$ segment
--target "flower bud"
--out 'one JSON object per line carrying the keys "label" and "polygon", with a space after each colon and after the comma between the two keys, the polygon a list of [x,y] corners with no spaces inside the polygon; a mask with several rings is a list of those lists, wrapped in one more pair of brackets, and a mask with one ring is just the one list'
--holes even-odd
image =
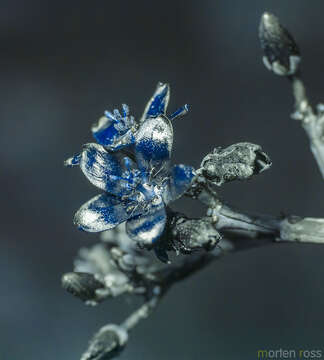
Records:
{"label": "flower bud", "polygon": [[93,274],[88,273],[76,272],[72,272],[63,275],[62,280],[62,284],[63,288],[67,290],[70,293],[84,301],[96,301],[96,289],[104,288],[104,284],[96,279]]}
{"label": "flower bud", "polygon": [[201,163],[201,167],[198,172],[202,176],[208,181],[218,186],[220,186],[227,182],[235,180],[244,180],[262,172],[271,166],[271,160],[262,150],[260,146],[250,143],[239,143],[230,146],[224,149],[221,148],[217,148],[211,153],[206,156]]}
{"label": "flower bud", "polygon": [[86,352],[82,355],[81,360],[107,360],[115,358],[123,349],[128,340],[128,335],[126,330],[120,326],[112,324],[109,324],[100,329],[98,333],[96,333],[90,342],[90,345]]}
{"label": "flower bud", "polygon": [[278,75],[285,76],[292,75],[296,73],[301,59],[298,47],[295,41],[288,31],[283,27],[281,25],[277,17],[270,13],[266,12],[262,16],[259,28],[259,36],[262,48],[264,52],[263,61],[266,67],[271,71]]}
{"label": "flower bud", "polygon": [[184,253],[191,253],[195,251],[200,249],[204,249],[208,251],[213,249],[221,239],[221,235],[217,231],[212,223],[206,220],[202,219],[179,219],[176,223],[172,230],[172,234],[175,242],[176,240],[180,245],[179,250]]}

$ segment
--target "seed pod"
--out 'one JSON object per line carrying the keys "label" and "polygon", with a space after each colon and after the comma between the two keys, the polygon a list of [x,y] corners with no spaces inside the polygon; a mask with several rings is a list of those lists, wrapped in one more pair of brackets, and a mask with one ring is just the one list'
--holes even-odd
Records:
{"label": "seed pod", "polygon": [[259,36],[262,48],[264,52],[263,61],[266,67],[271,71],[280,76],[287,76],[295,74],[297,71],[299,63],[301,59],[298,47],[295,41],[291,35],[280,23],[277,17],[270,13],[266,12],[262,16],[259,28]]}
{"label": "seed pod", "polygon": [[96,279],[93,274],[88,273],[76,272],[72,272],[63,275],[62,280],[62,286],[70,293],[84,301],[92,301],[90,300],[96,301],[96,289],[104,288],[104,284]]}

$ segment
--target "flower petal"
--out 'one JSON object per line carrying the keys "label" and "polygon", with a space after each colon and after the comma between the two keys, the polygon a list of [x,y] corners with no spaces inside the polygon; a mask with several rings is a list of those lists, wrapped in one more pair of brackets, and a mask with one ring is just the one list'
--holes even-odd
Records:
{"label": "flower petal", "polygon": [[143,122],[150,117],[155,117],[162,114],[165,114],[168,105],[170,94],[170,89],[169,84],[164,84],[160,82],[159,82],[155,91],[155,92],[152,97],[149,101],[146,106],[140,122]]}
{"label": "flower petal", "polygon": [[79,153],[71,157],[64,161],[64,166],[68,167],[72,167],[76,166],[80,164],[81,154]]}
{"label": "flower petal", "polygon": [[163,195],[163,199],[166,204],[179,198],[188,190],[195,175],[194,168],[187,165],[180,164],[173,166],[170,173],[170,177],[168,183],[168,185]]}
{"label": "flower petal", "polygon": [[81,155],[80,163],[80,167],[82,171],[91,183],[101,189],[114,194],[116,193],[116,177],[121,177],[122,169],[119,160],[117,156],[106,151],[104,147],[100,145],[93,143],[88,144],[84,145]]}
{"label": "flower petal", "polygon": [[136,216],[130,219],[126,223],[126,230],[128,235],[135,241],[145,245],[152,245],[162,234],[164,230],[167,218],[164,205],[162,205],[154,211],[149,213]]}
{"label": "flower petal", "polygon": [[75,215],[74,219],[74,223],[78,226],[79,229],[89,232],[100,232],[106,230],[112,229],[119,224],[125,221],[129,216],[126,210],[127,206],[125,203],[122,203],[114,197],[108,194],[104,193],[96,196],[87,202],[79,209]]}
{"label": "flower petal", "polygon": [[173,120],[177,118],[177,117],[181,117],[187,114],[189,110],[189,106],[190,105],[186,104],[185,105],[178,109],[172,114],[169,117],[170,120]]}
{"label": "flower petal", "polygon": [[153,168],[157,170],[165,165],[166,162],[170,160],[173,140],[173,129],[170,120],[163,115],[161,115],[155,118],[150,118],[143,122],[136,134],[135,147],[135,154],[138,165],[141,170],[145,169],[149,170]]}
{"label": "flower petal", "polygon": [[114,122],[109,118],[105,116],[102,116],[91,128],[92,133],[95,139],[99,144],[104,145],[110,145],[113,141],[116,136],[118,136],[118,132],[116,128],[114,126]]}

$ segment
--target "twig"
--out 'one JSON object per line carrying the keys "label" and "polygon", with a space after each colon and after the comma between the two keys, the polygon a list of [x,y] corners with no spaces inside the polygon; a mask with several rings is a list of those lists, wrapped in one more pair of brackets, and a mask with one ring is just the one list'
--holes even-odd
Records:
{"label": "twig", "polygon": [[161,298],[161,291],[160,289],[157,285],[154,290],[154,294],[150,300],[146,302],[139,308],[130,315],[125,319],[121,326],[128,331],[132,330],[140,321],[147,318],[154,310],[157,306],[159,301]]}
{"label": "twig", "polygon": [[307,98],[304,83],[298,75],[294,75],[289,78],[292,84],[293,93],[295,100],[295,107],[296,111],[292,116],[293,119],[300,120],[309,138],[311,150],[320,170],[320,171],[324,179],[324,119],[321,105],[318,106],[319,113],[315,114]]}

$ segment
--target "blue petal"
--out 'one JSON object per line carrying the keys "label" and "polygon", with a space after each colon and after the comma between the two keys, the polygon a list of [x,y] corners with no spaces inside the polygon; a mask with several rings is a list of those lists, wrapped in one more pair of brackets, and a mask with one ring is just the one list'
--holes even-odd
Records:
{"label": "blue petal", "polygon": [[115,137],[118,136],[118,132],[113,125],[114,125],[113,121],[109,118],[104,116],[99,119],[97,123],[92,126],[91,130],[95,139],[99,144],[104,145],[109,145],[113,143]]}
{"label": "blue petal", "polygon": [[149,101],[146,106],[140,122],[144,121],[150,117],[155,117],[162,114],[165,114],[168,105],[170,94],[170,89],[169,84],[164,84],[160,82],[159,82],[155,91],[155,92],[152,97]]}
{"label": "blue petal", "polygon": [[136,135],[135,146],[135,154],[138,165],[141,170],[149,170],[153,168],[157,170],[166,166],[166,162],[170,161],[173,141],[173,129],[170,120],[162,114],[156,118],[151,118],[142,123]]}
{"label": "blue petal", "polygon": [[129,216],[126,210],[128,206],[124,203],[122,203],[111,195],[105,193],[97,196],[93,198],[87,202],[79,209],[75,215],[74,220],[74,224],[78,226],[79,229],[89,232],[100,232],[106,230],[112,229],[119,224],[125,221]]}
{"label": "blue petal", "polygon": [[79,153],[77,154],[72,157],[71,157],[66,160],[65,159],[64,166],[70,167],[73,167],[79,165],[81,157],[81,154]]}
{"label": "blue petal", "polygon": [[92,126],[91,130],[95,139],[98,143],[107,147],[110,151],[115,151],[133,144],[134,139],[133,131],[136,127],[133,116],[129,116],[129,110],[127,105],[123,103],[122,108],[123,115],[122,116],[116,108],[113,114],[108,111],[105,112],[105,116],[101,117],[97,123]]}
{"label": "blue petal", "polygon": [[122,171],[121,164],[118,157],[114,154],[107,152],[103,146],[93,143],[85,144],[81,153],[80,168],[91,183],[101,189],[116,195],[120,190],[121,185],[127,186],[127,181],[121,179]]}
{"label": "blue petal", "polygon": [[165,210],[164,205],[163,205],[153,211],[149,213],[136,216],[130,219],[126,223],[126,230],[128,235],[134,240],[142,244],[148,245],[152,245],[162,234],[164,230],[167,218]]}
{"label": "blue petal", "polygon": [[168,186],[166,190],[163,195],[163,199],[166,204],[179,198],[188,190],[195,175],[194,169],[193,167],[181,164],[173,166],[170,173],[170,177],[168,181]]}

